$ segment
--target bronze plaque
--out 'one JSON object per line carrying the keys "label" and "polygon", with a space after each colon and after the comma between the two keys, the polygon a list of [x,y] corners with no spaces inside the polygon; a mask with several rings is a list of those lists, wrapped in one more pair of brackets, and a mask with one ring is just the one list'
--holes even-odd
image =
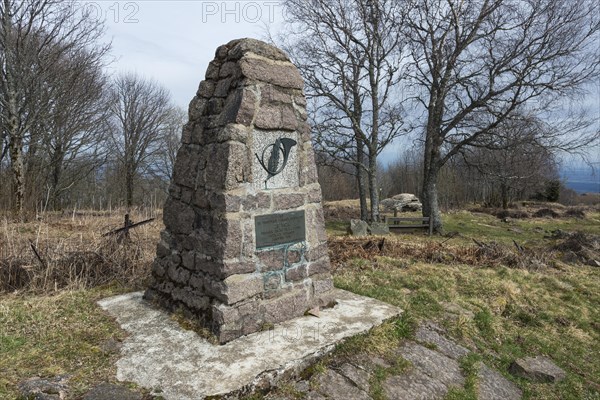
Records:
{"label": "bronze plaque", "polygon": [[297,211],[282,213],[264,215],[255,217],[256,248],[259,249],[279,245],[301,242],[306,240],[305,217],[305,211]]}

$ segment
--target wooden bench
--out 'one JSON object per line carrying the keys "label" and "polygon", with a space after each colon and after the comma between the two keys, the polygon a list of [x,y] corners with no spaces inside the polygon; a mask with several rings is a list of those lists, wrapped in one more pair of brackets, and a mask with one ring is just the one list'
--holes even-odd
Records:
{"label": "wooden bench", "polygon": [[416,229],[427,229],[430,236],[432,235],[432,226],[430,223],[430,217],[395,217],[385,217],[385,221],[391,231],[413,230]]}

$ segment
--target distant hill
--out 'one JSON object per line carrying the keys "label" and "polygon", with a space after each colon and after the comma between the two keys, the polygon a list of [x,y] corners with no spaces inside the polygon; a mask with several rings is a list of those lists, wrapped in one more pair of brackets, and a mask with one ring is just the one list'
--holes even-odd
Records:
{"label": "distant hill", "polygon": [[596,173],[590,168],[566,169],[561,170],[561,176],[565,184],[565,186],[579,193],[600,193],[600,175],[597,171]]}

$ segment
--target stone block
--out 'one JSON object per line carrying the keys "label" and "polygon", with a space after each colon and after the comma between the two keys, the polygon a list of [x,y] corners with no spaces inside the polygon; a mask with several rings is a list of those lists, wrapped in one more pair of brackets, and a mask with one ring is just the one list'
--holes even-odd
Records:
{"label": "stone block", "polygon": [[303,315],[308,308],[307,295],[306,290],[302,288],[298,289],[295,289],[280,297],[271,300],[265,301],[261,304],[261,310],[264,316],[265,323],[275,323],[291,319]]}
{"label": "stone block", "polygon": [[330,262],[328,257],[325,257],[317,261],[312,262],[308,264],[308,275],[311,276],[313,275],[329,273],[330,269]]}
{"label": "stone block", "polygon": [[166,228],[171,232],[176,233],[187,234],[192,233],[195,214],[192,208],[178,200],[169,197],[164,206],[163,219]]}
{"label": "stone block", "polygon": [[229,124],[219,131],[216,137],[216,141],[220,143],[230,141],[235,141],[243,143],[247,143],[249,134],[248,129],[246,126],[238,124]]}
{"label": "stone block", "polygon": [[201,82],[198,89],[197,94],[198,97],[206,98],[210,98],[213,95],[215,87],[215,83],[214,82],[209,80],[206,80]]}
{"label": "stone block", "polygon": [[229,42],[230,49],[227,56],[228,60],[238,60],[246,54],[250,52],[259,56],[274,60],[283,61],[289,61],[288,56],[278,48],[258,40],[246,38],[248,39]]}
{"label": "stone block", "polygon": [[229,94],[225,102],[219,122],[224,125],[231,123],[242,124],[240,125],[251,126],[256,111],[257,104],[257,97],[255,93],[248,88],[237,88],[235,92]]}
{"label": "stone block", "polygon": [[330,291],[334,288],[333,279],[328,275],[320,276],[313,276],[312,279],[313,290],[315,296],[319,296],[326,293]]}
{"label": "stone block", "polygon": [[305,264],[301,264],[301,265],[287,269],[285,273],[285,277],[286,281],[296,282],[297,281],[301,281],[308,277],[308,272],[307,265]]}
{"label": "stone block", "polygon": [[172,281],[177,283],[184,284],[188,283],[190,276],[190,271],[189,271],[184,268],[173,265],[170,265],[168,268],[167,273],[169,277]]}
{"label": "stone block", "polygon": [[261,264],[261,272],[280,270],[284,268],[285,264],[285,250],[282,248],[278,249],[270,250],[258,252],[256,254]]}
{"label": "stone block", "polygon": [[283,276],[282,272],[278,271],[276,271],[268,274],[264,274],[264,289],[267,291],[271,291],[279,289],[282,285],[283,281]]}
{"label": "stone block", "polygon": [[220,72],[220,65],[219,63],[215,61],[211,61],[208,66],[205,76],[206,81],[207,80],[217,80],[219,76]]}
{"label": "stone block", "polygon": [[227,77],[231,77],[232,79],[236,79],[241,75],[241,71],[239,66],[236,62],[230,61],[226,61],[221,67],[219,71],[219,77],[222,78]]}
{"label": "stone block", "polygon": [[166,272],[166,269],[164,264],[158,260],[154,260],[152,264],[152,271],[154,276],[160,278],[164,276]]}
{"label": "stone block", "polygon": [[270,104],[266,104],[261,106],[256,116],[255,125],[258,128],[268,130],[272,130],[295,131],[297,126],[297,119],[293,108],[289,105],[283,105],[285,106]]}
{"label": "stone block", "polygon": [[325,243],[319,243],[321,244],[314,245],[308,248],[305,254],[307,261],[311,261],[313,262],[321,259],[327,256],[328,256],[328,251],[327,244]]}
{"label": "stone block", "polygon": [[189,119],[192,121],[196,120],[203,116],[206,111],[207,101],[205,98],[195,96],[189,104],[188,111]]}
{"label": "stone block", "polygon": [[305,197],[303,194],[295,193],[275,193],[273,197],[274,208],[278,210],[285,210],[294,209],[303,206],[305,202]]}
{"label": "stone block", "polygon": [[231,77],[229,78],[225,78],[218,81],[215,88],[214,92],[214,96],[217,97],[224,98],[228,96],[231,87],[235,80],[235,79]]}
{"label": "stone block", "polygon": [[243,76],[247,77],[254,80],[267,82],[284,88],[303,89],[304,83],[297,68],[293,64],[284,62],[276,62],[263,58],[253,57],[246,55],[240,61],[240,65]]}
{"label": "stone block", "polygon": [[194,270],[195,266],[195,252],[193,251],[186,251],[181,253],[182,263],[183,267],[184,267],[189,270]]}
{"label": "stone block", "polygon": [[242,209],[245,211],[253,211],[271,209],[271,193],[262,191],[254,195],[248,194],[242,201]]}
{"label": "stone block", "polygon": [[224,99],[220,98],[216,98],[212,97],[208,102],[206,111],[209,116],[216,115],[220,114],[223,109],[224,105]]}
{"label": "stone block", "polygon": [[352,236],[358,236],[356,237],[367,236],[368,234],[368,226],[367,222],[357,219],[352,219],[350,222],[350,226],[349,231]]}
{"label": "stone block", "polygon": [[203,159],[204,153],[199,148],[191,144],[189,145],[184,145],[179,149],[174,167],[173,177],[173,181],[179,185],[189,188],[194,188],[195,186],[199,167],[203,167]]}
{"label": "stone block", "polygon": [[286,258],[285,262],[286,266],[289,266],[296,263],[300,262],[302,257],[302,252],[298,250],[289,249],[286,253]]}
{"label": "stone block", "polygon": [[257,295],[262,293],[264,287],[262,274],[245,274],[243,275],[233,275],[227,278],[223,281],[225,284],[224,302],[230,305]]}
{"label": "stone block", "polygon": [[212,305],[212,318],[215,323],[222,325],[231,324],[236,322],[239,318],[239,312],[238,308],[228,306],[223,304],[217,305]]}
{"label": "stone block", "polygon": [[271,85],[265,85],[261,90],[261,107],[265,105],[290,104],[292,104],[292,96],[285,91],[281,89]]}
{"label": "stone block", "polygon": [[242,261],[235,259],[236,260],[223,261],[220,276],[227,277],[232,275],[253,273],[257,271],[256,263],[252,261]]}

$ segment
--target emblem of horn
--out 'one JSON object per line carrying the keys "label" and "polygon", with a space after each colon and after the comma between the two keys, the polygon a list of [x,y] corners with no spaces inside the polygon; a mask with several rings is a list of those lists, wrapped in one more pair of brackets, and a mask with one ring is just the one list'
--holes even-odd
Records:
{"label": "emblem of horn", "polygon": [[[291,149],[298,143],[290,138],[278,138],[275,142],[266,146],[263,150],[261,156],[255,153],[255,155],[263,168],[267,172],[268,176],[265,181],[265,190],[267,187],[267,181],[283,171],[287,164]],[[268,160],[265,159],[268,155]]]}

